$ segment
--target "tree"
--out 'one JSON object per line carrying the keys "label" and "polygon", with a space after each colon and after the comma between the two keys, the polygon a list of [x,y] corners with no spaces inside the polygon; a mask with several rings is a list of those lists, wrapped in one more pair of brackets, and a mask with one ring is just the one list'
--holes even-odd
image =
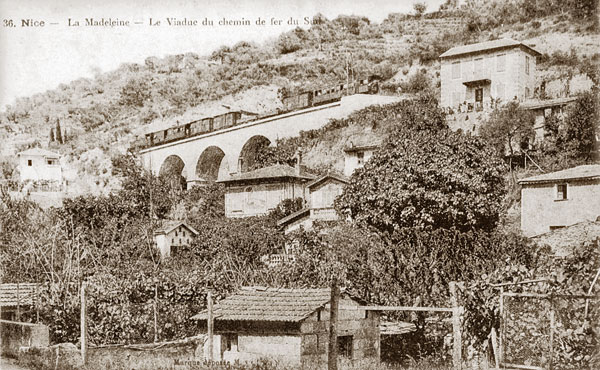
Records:
{"label": "tree", "polygon": [[57,118],[56,123],[56,140],[59,144],[63,144],[63,140],[61,128],[60,123],[60,122]]}
{"label": "tree", "polygon": [[445,130],[421,130],[407,129],[400,125],[390,135],[382,147],[363,167],[355,172],[340,198],[336,199],[336,207],[339,212],[359,222],[368,224],[388,233],[403,227],[421,227],[428,226],[463,230],[480,229],[489,230],[494,228],[498,220],[504,195],[504,177],[505,165],[481,139]]}
{"label": "tree", "polygon": [[596,145],[596,132],[598,129],[598,123],[600,119],[600,105],[598,102],[598,94],[592,90],[581,95],[569,109],[565,121],[564,129],[561,135],[561,140],[564,151],[572,158],[587,160],[591,157]]}
{"label": "tree", "polygon": [[413,8],[417,17],[421,17],[425,12],[427,8],[427,4],[424,2],[416,2],[414,3],[413,4]]}
{"label": "tree", "polygon": [[49,140],[51,143],[55,141],[54,129],[52,128],[51,128],[49,136]]}
{"label": "tree", "polygon": [[516,153],[516,149],[528,149],[530,141],[536,136],[533,128],[535,121],[535,117],[533,113],[520,107],[518,102],[511,101],[503,107],[495,109],[481,127],[480,133],[481,137],[491,145],[495,150],[497,157],[504,158],[507,154],[507,148],[509,157],[509,169],[513,179],[513,184],[516,184],[516,179],[512,170],[513,165],[512,161]]}

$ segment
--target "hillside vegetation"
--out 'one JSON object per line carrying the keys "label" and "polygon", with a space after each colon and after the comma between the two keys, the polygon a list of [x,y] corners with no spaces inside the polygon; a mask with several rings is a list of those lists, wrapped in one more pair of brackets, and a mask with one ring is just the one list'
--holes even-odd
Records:
{"label": "hillside vegetation", "polygon": [[[110,172],[110,157],[127,152],[144,131],[222,112],[223,104],[261,113],[275,109],[279,106],[278,93],[282,88],[292,92],[305,87],[314,87],[355,77],[377,74],[383,81],[383,93],[416,92],[429,89],[436,93],[439,87],[438,55],[455,45],[509,36],[533,44],[542,51],[540,80],[568,79],[593,70],[599,61],[597,25],[590,10],[594,2],[566,2],[521,0],[517,1],[494,1],[458,10],[445,6],[446,10],[420,15],[391,14],[379,25],[359,16],[342,16],[329,20],[318,14],[314,16],[315,24],[309,29],[298,29],[282,34],[276,41],[262,45],[246,42],[222,47],[208,55],[199,55],[193,52],[161,58],[148,57],[143,64],[125,64],[116,70],[98,74],[92,79],[83,78],[49,91],[17,100],[0,115],[0,138],[10,144],[3,146],[3,178],[14,176],[14,153],[30,146],[46,146],[59,121],[64,144],[54,142],[49,146],[64,156],[63,165],[76,193],[107,192],[117,186],[105,175]],[[324,145],[319,154],[332,151],[333,146]],[[318,168],[322,164],[310,163]]]}

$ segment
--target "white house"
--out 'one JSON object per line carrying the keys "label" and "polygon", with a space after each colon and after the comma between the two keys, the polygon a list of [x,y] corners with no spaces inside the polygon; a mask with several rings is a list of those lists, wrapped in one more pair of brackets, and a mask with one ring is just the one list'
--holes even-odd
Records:
{"label": "white house", "polygon": [[530,237],[538,235],[584,221],[595,221],[600,215],[600,165],[585,165],[518,180],[522,186],[521,195],[521,228],[524,235]]}
{"label": "white house", "polygon": [[300,166],[292,167],[285,165],[274,165],[272,166],[233,175],[226,179],[217,181],[225,185],[225,211],[226,217],[246,217],[263,215],[275,209],[280,202],[286,199],[304,198],[304,187],[307,182],[313,180],[314,176],[301,171]]}
{"label": "white house", "polygon": [[350,177],[357,168],[361,168],[373,155],[380,146],[382,142],[378,141],[374,141],[364,145],[354,145],[352,144],[344,149],[345,154],[344,157],[344,175]]}
{"label": "white house", "polygon": [[186,223],[182,221],[165,221],[161,227],[154,232],[155,242],[163,257],[167,257],[176,252],[178,248],[189,247],[194,236],[198,234],[196,230]]}
{"label": "white house", "polygon": [[510,39],[500,39],[491,41],[455,47],[440,55],[441,63],[441,106],[455,109],[462,105],[474,108],[483,108],[492,106],[492,99],[498,99],[504,101],[516,99],[520,101],[533,97],[536,86],[536,57],[541,55],[538,51],[523,43]]}
{"label": "white house", "polygon": [[334,201],[336,197],[342,194],[344,186],[348,184],[349,180],[344,176],[329,173],[314,180],[306,185],[308,206],[307,207],[288,216],[278,221],[278,226],[283,229],[286,234],[303,227],[305,229],[311,229],[314,221],[335,221],[339,218],[334,208]]}
{"label": "white house", "polygon": [[50,181],[62,183],[62,170],[59,162],[60,156],[59,154],[40,148],[32,148],[16,154],[19,159],[19,165],[20,181]]}

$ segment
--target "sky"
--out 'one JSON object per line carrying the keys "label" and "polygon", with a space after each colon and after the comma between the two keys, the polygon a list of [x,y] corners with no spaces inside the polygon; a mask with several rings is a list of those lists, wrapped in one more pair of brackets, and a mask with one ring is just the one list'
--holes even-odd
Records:
{"label": "sky", "polygon": [[[4,111],[7,104],[13,104],[16,97],[27,96],[55,88],[61,83],[67,83],[82,77],[93,77],[95,73],[113,70],[123,63],[143,63],[148,56],[163,57],[167,55],[193,52],[206,56],[221,45],[232,45],[241,40],[261,43],[274,38],[280,33],[297,27],[286,23],[291,18],[301,21],[305,17],[311,17],[319,12],[331,20],[341,14],[367,16],[371,21],[379,23],[393,12],[411,13],[414,0],[371,0],[367,1],[349,0],[328,1],[318,0],[237,0],[145,0],[101,0],[97,1],[75,0],[0,0],[0,111]],[[110,18],[115,21],[129,21],[129,26],[84,26],[86,17],[97,20]],[[199,26],[168,26],[167,18],[198,20]],[[216,23],[224,18],[229,21],[246,19],[252,22],[250,26],[220,26]],[[429,10],[437,10],[444,0],[426,0]],[[212,27],[200,25],[205,18],[215,21]],[[255,25],[259,17],[266,21],[264,26]],[[160,21],[160,26],[150,26],[150,18],[153,22]],[[81,26],[68,26],[70,18],[73,25],[77,20]],[[272,19],[281,20],[281,24],[270,24]]]}

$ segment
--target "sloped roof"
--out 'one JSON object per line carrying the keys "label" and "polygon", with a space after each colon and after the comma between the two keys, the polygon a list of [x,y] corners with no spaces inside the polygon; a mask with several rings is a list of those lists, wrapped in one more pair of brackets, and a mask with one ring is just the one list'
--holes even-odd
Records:
{"label": "sloped roof", "polygon": [[328,179],[334,179],[345,184],[349,184],[349,180],[347,177],[340,174],[334,173],[328,173],[314,180],[306,185],[309,189],[319,184]]}
{"label": "sloped roof", "polygon": [[521,104],[522,108],[531,110],[536,109],[546,108],[565,105],[576,100],[576,97],[563,97],[559,98],[545,100],[537,100],[527,101]]}
{"label": "sloped roof", "polygon": [[217,181],[222,183],[261,179],[284,178],[296,178],[310,180],[312,180],[316,177],[301,170],[299,175],[295,168],[287,165],[274,165],[268,167],[262,168],[247,172],[233,175],[225,179]]}
{"label": "sloped roof", "polygon": [[186,227],[188,229],[195,235],[199,234],[196,230],[189,225],[183,221],[171,220],[170,220],[168,221],[163,222],[162,226],[155,230],[154,234],[167,234],[169,233],[178,227],[182,225]]}
{"label": "sloped roof", "polygon": [[310,208],[304,208],[291,214],[277,221],[277,226],[281,227],[286,225],[291,222],[295,220],[307,217],[309,217],[310,213]]}
{"label": "sloped roof", "polygon": [[4,307],[29,306],[33,304],[39,284],[35,283],[22,283],[18,284],[0,284],[0,306]]}
{"label": "sloped roof", "polygon": [[458,46],[450,49],[440,55],[440,58],[444,58],[473,53],[480,52],[480,51],[516,47],[524,47],[534,54],[537,55],[541,55],[541,53],[529,46],[521,42],[512,39],[506,38],[501,39],[466,45]]}
{"label": "sloped roof", "polygon": [[574,248],[584,243],[600,238],[600,209],[597,221],[585,221],[570,225],[563,228],[559,228],[531,238],[535,242],[540,245],[549,245],[554,253],[559,256],[564,256],[572,254]]}
{"label": "sloped roof", "polygon": [[518,183],[522,185],[540,183],[548,183],[560,181],[572,180],[595,179],[600,179],[600,164],[593,165],[584,165],[550,173],[534,176],[519,180]]}
{"label": "sloped roof", "polygon": [[[213,311],[215,320],[224,321],[259,321],[282,322],[300,322],[318,309],[325,306],[330,300],[330,288],[302,289],[271,288],[263,287],[243,287],[239,292],[223,300],[214,306]],[[207,311],[205,310],[191,318],[201,320],[207,320]]]}
{"label": "sloped roof", "polygon": [[60,155],[51,151],[40,148],[32,148],[27,150],[17,153],[18,156],[24,155],[31,156],[40,156],[58,158],[60,157]]}

